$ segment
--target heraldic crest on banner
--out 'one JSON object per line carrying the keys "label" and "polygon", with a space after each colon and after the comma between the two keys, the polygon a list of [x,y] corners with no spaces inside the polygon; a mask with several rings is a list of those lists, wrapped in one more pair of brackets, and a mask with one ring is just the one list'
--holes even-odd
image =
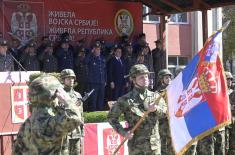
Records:
{"label": "heraldic crest on banner", "polygon": [[22,4],[17,5],[17,11],[13,12],[11,18],[11,32],[8,33],[18,40],[23,44],[25,44],[27,43],[35,37],[37,36],[37,28],[38,30],[37,22],[36,14],[31,11],[31,8],[29,4],[20,3]]}
{"label": "heraldic crest on banner", "polygon": [[122,9],[118,11],[115,16],[115,27],[116,31],[120,36],[125,35],[130,36],[132,34],[134,25],[133,18],[131,14],[128,10],[124,9]]}

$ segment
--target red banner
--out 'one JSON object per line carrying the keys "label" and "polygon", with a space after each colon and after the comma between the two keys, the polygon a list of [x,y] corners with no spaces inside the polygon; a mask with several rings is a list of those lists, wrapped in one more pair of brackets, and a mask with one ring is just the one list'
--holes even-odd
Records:
{"label": "red banner", "polygon": [[[85,128],[84,147],[84,154],[87,155],[91,155],[89,154],[96,155],[112,155],[116,148],[117,148],[124,138],[115,131],[109,124],[110,123],[87,123],[89,124],[85,124]],[[127,142],[125,142],[125,143],[120,149],[117,153],[117,155],[128,155],[128,151]],[[128,125],[123,122],[122,125],[125,127]]]}
{"label": "red banner", "polygon": [[26,43],[30,40],[44,35],[48,35],[52,41],[56,40],[60,34],[67,32],[70,34],[72,42],[84,38],[89,42],[99,38],[109,42],[113,42],[120,36],[124,34],[132,37],[142,32],[142,3],[130,2],[121,2],[105,1],[101,0],[97,1],[79,0],[80,1],[66,0],[38,0],[36,1],[3,1],[2,14],[0,14],[3,25],[2,29],[4,38],[16,38],[23,43]]}
{"label": "red banner", "polygon": [[27,119],[30,114],[29,112],[28,101],[28,87],[26,84],[27,81],[29,81],[29,75],[33,73],[38,73],[36,72],[0,72],[0,119],[1,117],[0,126],[1,130],[0,131],[0,135],[3,134],[8,134],[12,132],[18,132],[19,126]]}

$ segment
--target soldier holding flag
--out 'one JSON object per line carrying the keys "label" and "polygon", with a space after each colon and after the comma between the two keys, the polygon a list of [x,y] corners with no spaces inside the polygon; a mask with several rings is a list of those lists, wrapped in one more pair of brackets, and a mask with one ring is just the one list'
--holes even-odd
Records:
{"label": "soldier holding flag", "polygon": [[[159,98],[159,94],[148,90],[149,82],[149,77],[148,77],[150,73],[146,66],[142,64],[132,66],[128,75],[133,83],[134,87],[130,92],[123,96],[118,99],[118,100],[111,109],[108,115],[108,120],[112,127],[120,134],[130,141],[128,141],[129,154],[132,155],[145,155],[143,154],[160,155],[161,153],[161,144],[159,132],[159,119],[165,116],[166,109],[163,103],[165,102],[161,99],[155,104],[156,100]],[[143,116],[146,111],[149,111],[150,113],[135,132],[130,131],[135,125]],[[123,128],[118,120],[122,113],[124,115],[125,119],[128,123],[128,128],[126,129]]]}

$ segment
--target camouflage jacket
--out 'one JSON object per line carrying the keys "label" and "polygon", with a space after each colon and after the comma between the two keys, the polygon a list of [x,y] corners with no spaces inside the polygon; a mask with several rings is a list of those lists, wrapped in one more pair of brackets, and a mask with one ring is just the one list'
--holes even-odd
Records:
{"label": "camouflage jacket", "polygon": [[[145,105],[146,105],[155,101],[159,96],[159,94],[157,93],[152,92],[146,89],[145,91],[141,92],[141,91],[134,88],[134,89],[125,95],[119,98],[116,104],[115,103],[108,115],[108,120],[112,127],[120,134],[124,136],[127,132],[127,131],[131,130],[144,114],[146,110]],[[150,145],[152,150],[158,149],[160,146],[160,139],[158,125],[159,127],[159,118],[163,117],[165,116],[166,108],[162,103],[164,103],[163,99],[162,98],[158,104],[161,108],[161,109],[151,113],[148,116],[135,132],[133,138],[128,142],[128,146],[130,147],[134,147],[137,145],[141,145],[145,144]],[[128,123],[128,128],[124,129],[119,122],[118,119],[121,115],[122,114],[124,114],[124,118]]]}
{"label": "camouflage jacket", "polygon": [[[82,100],[81,102],[82,96],[81,97],[80,93],[76,92],[73,88],[69,88],[65,87],[65,90],[74,101],[75,104],[79,111],[80,111],[81,115],[81,118],[84,122],[83,111],[83,105]],[[69,134],[69,139],[76,139],[82,137],[84,135],[83,130],[83,126],[77,126],[75,130],[74,130],[70,133]],[[79,104],[76,104],[77,103]]]}
{"label": "camouflage jacket", "polygon": [[23,123],[18,133],[17,138],[14,142],[13,147],[12,155],[57,155],[61,153],[63,155],[68,155],[68,149],[66,140],[66,136],[69,132],[73,131],[76,127],[83,123],[81,119],[81,114],[73,104],[69,104],[63,109],[56,113],[53,112],[53,108],[46,104],[37,104],[33,109],[31,116]]}

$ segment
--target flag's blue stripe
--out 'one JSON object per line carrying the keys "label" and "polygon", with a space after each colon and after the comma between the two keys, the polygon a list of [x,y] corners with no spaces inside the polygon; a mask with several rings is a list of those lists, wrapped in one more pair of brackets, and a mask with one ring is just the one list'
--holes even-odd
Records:
{"label": "flag's blue stripe", "polygon": [[188,84],[191,82],[193,75],[193,74],[197,72],[196,70],[199,59],[199,55],[196,55],[193,59],[182,72],[183,76],[182,75],[183,88],[184,90],[187,89]]}
{"label": "flag's blue stripe", "polygon": [[211,111],[209,107],[207,102],[203,102],[196,106],[189,112],[186,114],[184,118],[185,118],[186,125],[191,136],[193,138],[206,131],[211,128],[215,127],[216,125],[216,120],[215,120]]}

